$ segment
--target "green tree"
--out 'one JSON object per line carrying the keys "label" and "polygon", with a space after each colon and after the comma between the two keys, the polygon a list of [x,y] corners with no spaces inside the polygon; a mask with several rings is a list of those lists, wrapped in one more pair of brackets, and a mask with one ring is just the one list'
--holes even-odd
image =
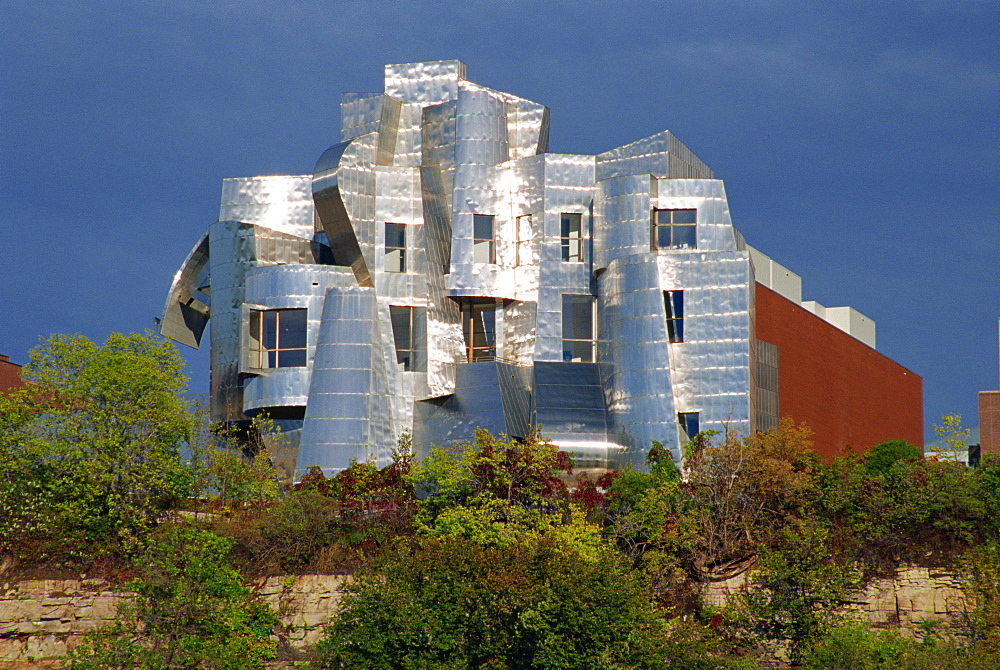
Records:
{"label": "green tree", "polygon": [[700,540],[693,553],[692,564],[697,574],[706,579],[724,578],[744,571],[751,565],[759,548],[769,546],[777,541],[781,530],[797,520],[808,516],[808,510],[819,497],[817,482],[818,461],[810,440],[811,430],[785,419],[777,428],[742,438],[730,432],[721,440],[696,440],[690,445],[685,464],[686,478],[685,487],[689,492],[693,511],[698,517]]}
{"label": "green tree", "polygon": [[855,458],[843,458],[822,469],[819,478],[821,497],[819,514],[829,522],[832,543],[846,551],[870,573],[892,570],[900,561],[925,560],[933,555],[946,561],[959,557],[970,546],[989,534],[991,527],[989,483],[994,473],[972,471],[957,462],[906,458],[882,459],[884,452],[862,461]]}
{"label": "green tree", "polygon": [[181,360],[172,345],[150,333],[126,335],[112,333],[101,346],[80,335],[53,335],[33,350],[23,375],[29,384],[10,395],[0,395],[0,549],[23,558],[60,554],[80,557],[116,551],[135,552],[144,537],[162,518],[166,510],[190,493],[194,478],[191,468],[181,457],[181,450],[194,433],[196,422],[179,395],[186,387]]}
{"label": "green tree", "polygon": [[201,487],[211,493],[213,507],[225,514],[249,507],[260,507],[277,499],[279,491],[279,474],[275,467],[273,454],[286,449],[287,439],[282,436],[280,429],[267,415],[258,415],[253,418],[247,426],[241,428],[234,425],[216,425],[212,430],[213,435],[202,442],[202,447],[193,455],[204,478]]}
{"label": "green tree", "polygon": [[961,426],[961,416],[957,414],[944,414],[941,425],[934,425],[934,431],[944,445],[931,447],[931,450],[938,458],[956,460],[960,452],[967,451],[971,430]]}
{"label": "green tree", "polygon": [[270,637],[277,618],[267,606],[253,601],[239,574],[228,565],[232,541],[202,530],[174,528],[153,542],[135,564],[138,577],[127,585],[135,598],[120,606],[117,623],[94,632],[64,659],[69,670],[251,670],[263,667],[266,659],[274,656],[275,646]]}
{"label": "green tree", "polygon": [[909,461],[914,462],[922,460],[923,454],[919,448],[903,440],[893,440],[878,443],[865,458],[865,468],[872,473],[886,473],[892,465],[898,461]]}
{"label": "green tree", "polygon": [[752,638],[786,643],[793,664],[799,664],[809,646],[842,620],[842,609],[849,601],[849,595],[859,584],[857,570],[846,561],[832,554],[825,525],[814,519],[800,519],[780,530],[775,546],[761,548],[759,568],[750,579],[748,588],[743,591],[737,609]]}
{"label": "green tree", "polygon": [[614,552],[603,550],[597,557],[583,556],[550,537],[541,542],[493,549],[459,537],[424,538],[416,545],[398,544],[373,571],[361,576],[351,587],[319,647],[324,668],[488,668],[501,669],[718,668],[729,662],[719,644],[703,629],[680,622],[668,623],[652,604],[647,586],[639,574],[630,572]]}
{"label": "green tree", "polygon": [[473,442],[459,445],[450,450],[433,449],[421,463],[414,467],[408,478],[419,498],[415,524],[418,532],[430,536],[461,536],[494,546],[511,545],[524,531],[548,529],[561,525],[570,512],[568,488],[559,473],[572,473],[572,464],[568,456],[540,434],[536,427],[523,441],[492,435],[486,430],[476,430]]}

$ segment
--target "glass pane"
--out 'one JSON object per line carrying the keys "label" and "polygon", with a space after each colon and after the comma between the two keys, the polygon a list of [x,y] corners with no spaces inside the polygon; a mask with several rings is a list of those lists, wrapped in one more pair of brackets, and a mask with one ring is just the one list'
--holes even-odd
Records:
{"label": "glass pane", "polygon": [[699,412],[689,412],[687,413],[679,413],[678,418],[682,432],[688,440],[693,439],[700,431]]}
{"label": "glass pane", "polygon": [[593,299],[587,296],[563,296],[563,338],[577,340],[593,340]]}
{"label": "glass pane", "polygon": [[561,214],[561,236],[564,238],[578,238],[582,237],[581,222],[583,217],[579,214]]}
{"label": "glass pane", "polygon": [[290,350],[279,350],[278,357],[279,367],[300,367],[306,365],[306,351],[303,349],[294,349]]}
{"label": "glass pane", "polygon": [[563,358],[565,362],[593,362],[593,343],[589,341],[564,341],[563,348]]}
{"label": "glass pane", "polygon": [[409,371],[412,369],[411,364],[411,351],[403,351],[397,350],[397,363],[403,364],[404,371]]}
{"label": "glass pane", "polygon": [[262,367],[273,368],[277,367],[277,353],[274,349],[266,352],[266,365]]}
{"label": "glass pane", "polygon": [[476,214],[474,217],[474,238],[479,240],[484,239],[492,240],[494,236],[494,216],[490,215],[482,215]]}
{"label": "glass pane", "polygon": [[413,310],[413,319],[412,324],[411,337],[413,352],[413,359],[411,362],[411,369],[415,371],[426,371],[426,308],[416,307]]}
{"label": "glass pane", "polygon": [[666,291],[664,294],[665,311],[668,341],[674,343],[683,342],[683,291]]}
{"label": "glass pane", "polygon": [[411,308],[407,306],[390,306],[390,310],[392,326],[396,350],[411,350]]}
{"label": "glass pane", "polygon": [[483,263],[494,263],[494,244],[491,238],[490,240],[478,241],[474,242],[474,262]]}
{"label": "glass pane", "polygon": [[678,224],[696,224],[697,209],[682,209],[680,210],[673,210],[673,223]]}
{"label": "glass pane", "polygon": [[673,226],[673,248],[697,248],[696,230],[696,226],[683,225],[683,226]]}
{"label": "glass pane", "polygon": [[570,241],[570,247],[569,262],[583,262],[583,243],[582,239],[575,239]]}
{"label": "glass pane", "polygon": [[260,340],[261,334],[261,319],[262,315],[260,311],[250,311],[250,317],[248,339],[249,360],[248,363],[251,368],[257,368],[261,367],[260,354],[261,344]]}
{"label": "glass pane", "polygon": [[[263,313],[263,345],[265,349],[275,349],[277,346],[277,311],[267,311]],[[274,367],[272,363],[269,367]]]}
{"label": "glass pane", "polygon": [[658,249],[667,249],[671,248],[671,227],[666,225],[664,226],[657,226],[657,236],[656,245]]}
{"label": "glass pane", "polygon": [[475,348],[484,347],[491,347],[494,345],[495,325],[495,310],[493,306],[487,307],[476,307],[474,312],[473,345]]}
{"label": "glass pane", "polygon": [[492,309],[481,311],[480,317],[477,321],[476,333],[482,333],[486,339],[486,344],[492,346],[494,342],[495,328],[495,311]]}
{"label": "glass pane", "polygon": [[672,319],[668,319],[666,323],[668,341],[671,343],[676,343],[681,341],[679,338],[677,331],[677,327],[678,321]]}
{"label": "glass pane", "polygon": [[279,347],[284,349],[306,348],[307,319],[305,309],[279,310]]}
{"label": "glass pane", "polygon": [[387,249],[391,247],[398,248],[405,248],[406,244],[405,233],[405,224],[385,223],[385,245]]}
{"label": "glass pane", "polygon": [[401,250],[387,250],[385,256],[385,271],[398,273],[406,271],[405,264],[405,251]]}

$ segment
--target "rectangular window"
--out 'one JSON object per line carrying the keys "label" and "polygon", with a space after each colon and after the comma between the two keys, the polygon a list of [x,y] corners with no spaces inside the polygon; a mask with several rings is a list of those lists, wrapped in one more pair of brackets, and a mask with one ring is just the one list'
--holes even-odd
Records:
{"label": "rectangular window", "polygon": [[401,306],[390,305],[390,312],[397,358],[397,362],[403,366],[404,371],[424,371],[426,367],[425,363],[426,351],[425,343],[426,319],[426,309],[421,307]]}
{"label": "rectangular window", "polygon": [[386,222],[384,225],[385,231],[385,271],[390,272],[401,273],[406,272],[406,226],[403,224]]}
{"label": "rectangular window", "polygon": [[672,343],[679,343],[684,341],[684,292],[681,290],[665,291],[664,296],[665,311],[667,335],[668,341]]}
{"label": "rectangular window", "polygon": [[496,263],[495,225],[495,217],[491,215],[474,214],[473,220],[474,228],[473,232],[474,262],[481,263]]}
{"label": "rectangular window", "polygon": [[463,302],[461,306],[464,336],[466,348],[466,357],[468,362],[495,360],[496,356],[495,338],[496,322],[496,304],[492,302],[485,303]]}
{"label": "rectangular window", "polygon": [[595,336],[596,332],[595,313],[595,300],[592,296],[570,295],[564,295],[562,299],[562,316],[563,360],[567,362],[595,362]]}
{"label": "rectangular window", "polygon": [[583,262],[583,241],[582,214],[564,213],[561,216],[561,243],[562,261],[567,262]]}
{"label": "rectangular window", "polygon": [[307,327],[307,309],[279,309],[277,310],[254,310],[250,312],[250,367],[262,369],[285,367],[306,366]]}
{"label": "rectangular window", "polygon": [[697,209],[659,209],[654,211],[653,234],[653,249],[697,249]]}
{"label": "rectangular window", "polygon": [[532,215],[527,215],[516,217],[516,226],[515,265],[528,265],[532,263],[531,252],[530,245],[533,237],[532,224]]}
{"label": "rectangular window", "polygon": [[700,432],[699,412],[684,412],[678,414],[678,422],[682,438],[685,442],[689,442],[694,439],[696,435]]}

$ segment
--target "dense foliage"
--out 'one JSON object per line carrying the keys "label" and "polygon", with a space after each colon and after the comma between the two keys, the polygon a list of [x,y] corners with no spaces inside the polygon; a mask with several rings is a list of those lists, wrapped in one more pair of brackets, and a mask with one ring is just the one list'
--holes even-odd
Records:
{"label": "dense foliage", "polygon": [[195,431],[195,419],[185,408],[178,394],[185,389],[181,360],[171,345],[151,336],[113,334],[100,346],[81,336],[53,336],[33,350],[23,375],[29,384],[9,395],[0,394],[0,551],[19,559],[51,556],[77,557],[137,550],[142,538],[159,522],[165,511],[192,493],[193,475],[181,457],[181,449]]}
{"label": "dense foliage", "polygon": [[277,618],[269,608],[250,599],[250,591],[242,582],[242,577],[228,563],[231,542],[203,530],[175,528],[152,541],[136,565],[138,576],[126,586],[135,596],[120,607],[117,622],[92,634],[67,657],[69,670],[183,670],[195,668],[209,670],[251,670],[263,667],[264,660],[274,656],[275,646],[270,637]]}
{"label": "dense foliage", "polygon": [[[1000,462],[987,459],[972,470],[946,457],[925,459],[917,447],[893,440],[825,464],[813,454],[807,428],[786,421],[775,430],[750,436],[702,434],[685,447],[682,469],[654,442],[645,468],[574,476],[569,458],[536,430],[521,440],[478,431],[470,442],[436,450],[416,461],[405,437],[388,464],[358,462],[328,478],[316,467],[294,485],[279,470],[285,441],[266,417],[215,432],[179,398],[186,384],[172,346],[151,335],[112,335],[102,346],[78,336],[53,336],[38,346],[25,370],[29,386],[0,398],[0,570],[86,569],[119,578],[137,596],[114,627],[98,632],[69,659],[75,668],[258,667],[274,650],[269,637],[274,618],[241,583],[245,577],[310,572],[349,572],[357,576],[315,657],[327,667],[577,667],[724,668],[788,663],[803,667],[999,667],[1000,658]],[[843,606],[858,587],[904,562],[950,567],[965,575],[971,608],[963,640],[948,642],[931,634],[917,642],[851,623]],[[748,586],[723,609],[710,609],[699,597],[705,583],[746,574]],[[956,418],[948,417],[941,434],[957,442],[964,432]]]}

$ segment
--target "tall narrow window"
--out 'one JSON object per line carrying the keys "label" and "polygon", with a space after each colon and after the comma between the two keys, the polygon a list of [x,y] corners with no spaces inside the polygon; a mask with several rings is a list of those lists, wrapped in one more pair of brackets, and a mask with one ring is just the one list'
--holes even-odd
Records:
{"label": "tall narrow window", "polygon": [[384,226],[385,228],[385,271],[399,273],[406,272],[406,226],[403,224],[386,222]]}
{"label": "tall narrow window", "polygon": [[495,225],[495,217],[492,215],[487,215],[475,214],[473,218],[473,232],[474,262],[481,263],[496,263]]}
{"label": "tall narrow window", "polygon": [[697,209],[660,209],[654,211],[653,238],[653,249],[697,249]]}
{"label": "tall narrow window", "polygon": [[592,296],[564,295],[562,301],[562,316],[563,360],[567,362],[595,362],[595,300]]}
{"label": "tall narrow window", "polygon": [[496,322],[496,303],[480,303],[466,302],[461,305],[464,336],[466,347],[466,357],[468,362],[494,360],[496,356],[495,338]]}
{"label": "tall narrow window", "polygon": [[567,262],[583,262],[583,244],[582,215],[577,213],[563,213],[561,216],[561,245],[562,261]]}
{"label": "tall narrow window", "polygon": [[516,228],[515,265],[527,265],[532,263],[531,252],[531,243],[533,235],[532,226],[532,215],[527,215],[516,217]]}
{"label": "tall narrow window", "polygon": [[425,339],[426,319],[426,309],[421,307],[401,306],[390,305],[390,310],[397,361],[402,366],[404,371],[424,371],[426,367],[425,363],[426,353]]}
{"label": "tall narrow window", "polygon": [[668,341],[672,343],[679,343],[684,341],[684,293],[682,290],[664,291],[664,299],[666,323]]}
{"label": "tall narrow window", "polygon": [[700,432],[700,421],[698,412],[684,412],[678,414],[678,422],[681,432],[681,437],[688,442],[694,439],[696,435]]}
{"label": "tall narrow window", "polygon": [[307,326],[307,309],[280,309],[278,310],[254,310],[250,312],[249,336],[250,356],[250,367],[262,369],[284,367],[306,366]]}

